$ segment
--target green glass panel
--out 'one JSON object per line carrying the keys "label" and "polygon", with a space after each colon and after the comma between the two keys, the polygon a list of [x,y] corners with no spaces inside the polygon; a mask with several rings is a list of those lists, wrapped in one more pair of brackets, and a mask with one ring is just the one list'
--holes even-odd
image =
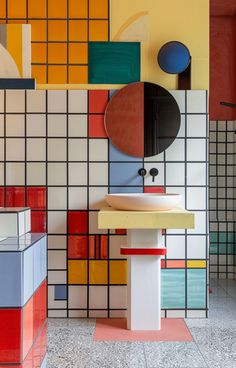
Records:
{"label": "green glass panel", "polygon": [[206,308],[206,269],[188,269],[187,272],[187,308]]}
{"label": "green glass panel", "polygon": [[161,273],[162,281],[162,300],[161,304],[163,309],[172,309],[185,308],[185,270],[181,270],[175,269],[176,270],[168,269],[162,269]]}
{"label": "green glass panel", "polygon": [[88,49],[88,68],[89,78],[88,76],[89,83],[100,84],[124,84],[139,81],[140,79],[140,42],[89,42]]}

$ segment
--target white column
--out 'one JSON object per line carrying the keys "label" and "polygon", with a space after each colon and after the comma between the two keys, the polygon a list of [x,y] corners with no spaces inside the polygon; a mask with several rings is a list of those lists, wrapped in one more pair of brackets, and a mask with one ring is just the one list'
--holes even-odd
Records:
{"label": "white column", "polygon": [[[161,326],[161,281],[160,268],[161,256],[148,256],[128,256],[128,301],[127,324],[128,329],[133,330],[160,330]],[[163,247],[162,241],[163,239],[162,230],[140,230],[132,229],[127,231],[127,246],[138,248],[156,248]]]}

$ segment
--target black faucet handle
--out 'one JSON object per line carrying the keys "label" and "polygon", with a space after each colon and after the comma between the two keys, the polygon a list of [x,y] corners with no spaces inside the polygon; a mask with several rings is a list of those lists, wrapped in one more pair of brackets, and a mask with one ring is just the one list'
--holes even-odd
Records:
{"label": "black faucet handle", "polygon": [[139,175],[143,177],[147,174],[147,172],[145,168],[140,168],[138,172]]}
{"label": "black faucet handle", "polygon": [[157,168],[152,168],[149,173],[150,173],[150,174],[152,177],[152,182],[156,181],[155,180],[155,177],[158,175],[159,171]]}

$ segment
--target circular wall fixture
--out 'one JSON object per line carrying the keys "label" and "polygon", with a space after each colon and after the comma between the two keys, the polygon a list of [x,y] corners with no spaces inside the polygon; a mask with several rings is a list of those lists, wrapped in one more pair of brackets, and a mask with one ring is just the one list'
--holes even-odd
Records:
{"label": "circular wall fixture", "polygon": [[159,85],[147,82],[137,82],[126,86],[114,94],[107,106],[105,113],[105,127],[107,134],[114,146],[124,153],[136,157],[149,157],[160,153],[167,149],[175,139],[179,131],[181,118],[178,105],[174,97],[165,89]]}
{"label": "circular wall fixture", "polygon": [[191,56],[189,50],[183,43],[176,41],[170,41],[162,46],[158,54],[158,63],[161,69],[165,72],[171,74],[179,74],[183,72],[187,69],[189,65],[191,60]]}

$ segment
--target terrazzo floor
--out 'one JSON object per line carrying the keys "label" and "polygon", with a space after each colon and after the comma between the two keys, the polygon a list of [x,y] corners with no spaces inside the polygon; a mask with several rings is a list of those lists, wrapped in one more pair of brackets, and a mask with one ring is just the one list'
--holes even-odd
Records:
{"label": "terrazzo floor", "polygon": [[176,368],[236,368],[236,281],[230,280],[211,280],[211,287],[213,292],[210,296],[210,315],[208,319],[185,319],[193,337],[193,342],[180,343],[166,342],[93,342],[92,338],[95,327],[95,320],[57,319],[49,319],[48,324],[48,343],[47,368]]}

